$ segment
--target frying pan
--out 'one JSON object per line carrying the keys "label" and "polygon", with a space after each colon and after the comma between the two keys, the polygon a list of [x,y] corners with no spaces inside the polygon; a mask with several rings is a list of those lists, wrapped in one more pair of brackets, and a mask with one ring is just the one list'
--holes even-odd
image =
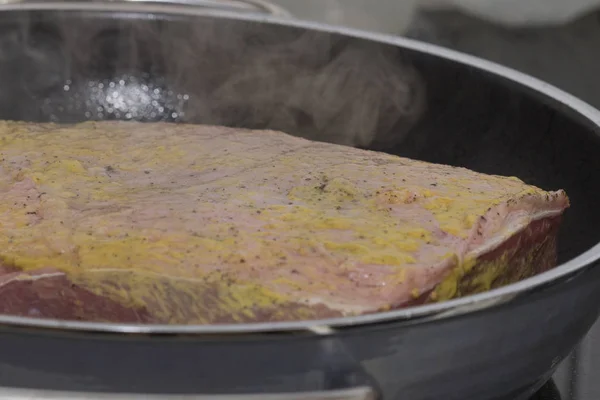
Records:
{"label": "frying pan", "polygon": [[[262,323],[243,325],[177,326],[102,324],[0,316],[0,388],[0,397],[38,399],[63,398],[111,399],[126,398],[309,399],[524,400],[543,384],[596,320],[600,306],[600,211],[600,112],[552,86],[520,73],[464,54],[411,40],[293,20],[284,11],[256,1],[229,6],[222,2],[16,2],[0,4],[0,119],[69,122],[97,119],[214,123],[243,127],[283,129],[292,134],[379,150],[423,160],[467,167],[481,172],[515,176],[547,189],[565,188],[573,204],[566,214],[559,240],[559,267],[510,286],[446,302],[358,317],[287,323]],[[310,106],[320,97],[319,107]]]}

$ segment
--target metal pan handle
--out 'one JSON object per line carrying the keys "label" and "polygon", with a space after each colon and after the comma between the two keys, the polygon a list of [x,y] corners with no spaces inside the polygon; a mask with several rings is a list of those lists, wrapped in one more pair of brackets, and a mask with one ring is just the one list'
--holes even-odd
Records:
{"label": "metal pan handle", "polygon": [[320,349],[316,351],[317,358],[321,361],[320,365],[324,365],[322,386],[315,390],[280,393],[223,394],[153,394],[113,393],[66,391],[0,387],[0,400],[379,400],[381,391],[377,388],[377,383],[354,359],[341,340],[332,335],[333,331],[329,328],[314,330],[316,334],[330,336],[322,338],[319,342]]}
{"label": "metal pan handle", "polygon": [[0,10],[21,8],[30,9],[69,9],[78,3],[85,4],[89,7],[99,6],[131,4],[166,6],[183,6],[193,8],[202,8],[216,10],[231,11],[267,15],[288,18],[292,18],[292,14],[285,9],[266,0],[76,0],[58,1],[36,0],[5,0],[0,2]]}
{"label": "metal pan handle", "polygon": [[[292,17],[291,13],[285,9],[266,0],[117,0],[117,2],[126,2],[149,3],[162,4],[179,5],[183,5],[191,7],[196,7],[219,10],[237,11],[255,13],[288,18]],[[108,0],[109,3],[116,0]]]}
{"label": "metal pan handle", "polygon": [[104,393],[49,391],[11,388],[0,388],[0,400],[120,400],[376,400],[377,396],[376,391],[369,387],[364,386],[347,389],[326,391],[273,394],[229,395],[189,395],[185,394],[169,395],[155,395],[122,393],[118,394],[114,393]]}

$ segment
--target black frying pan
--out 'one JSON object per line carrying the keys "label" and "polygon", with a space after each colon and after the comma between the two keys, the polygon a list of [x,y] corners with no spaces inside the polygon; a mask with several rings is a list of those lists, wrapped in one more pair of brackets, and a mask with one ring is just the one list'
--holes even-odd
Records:
{"label": "black frying pan", "polygon": [[257,399],[435,399],[460,400],[525,399],[540,387],[596,320],[600,306],[599,230],[600,222],[600,113],[577,99],[523,74],[465,55],[410,40],[294,21],[282,15],[267,18],[239,2],[235,11],[213,10],[188,4],[120,2],[30,2],[0,5],[0,119],[69,122],[97,119],[186,122],[278,129],[309,138],[376,149],[428,161],[467,167],[482,172],[516,176],[544,188],[565,188],[573,203],[565,218],[559,244],[560,267],[511,286],[447,302],[353,318],[292,323],[210,326],[144,326],[82,323],[0,316],[0,386],[10,387],[18,397],[35,388],[39,399],[51,396],[89,398],[134,398],[132,394],[201,394],[194,398]]}

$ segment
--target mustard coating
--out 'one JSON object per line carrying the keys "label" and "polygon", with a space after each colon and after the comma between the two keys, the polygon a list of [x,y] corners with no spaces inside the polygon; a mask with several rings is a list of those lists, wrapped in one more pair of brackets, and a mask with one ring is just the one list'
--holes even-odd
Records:
{"label": "mustard coating", "polygon": [[[296,318],[309,318],[311,297],[335,307],[361,307],[361,301],[351,290],[370,295],[380,287],[411,285],[409,272],[456,258],[456,246],[468,239],[484,214],[497,205],[528,196],[553,199],[557,196],[513,178],[484,175],[382,154],[302,140],[279,133],[221,131],[226,128],[152,124],[90,122],[71,126],[0,121],[0,191],[0,259],[24,271],[51,268],[65,272],[72,282],[133,307],[147,307],[162,321],[208,323],[228,313],[236,320],[252,319],[258,310],[271,309],[295,301],[307,306],[296,311]],[[440,300],[452,297],[456,291],[450,278],[435,293]],[[371,290],[366,283],[365,267],[381,274]],[[385,300],[372,300],[368,307],[383,309],[391,304],[392,293]],[[467,271],[474,262],[457,259],[458,271]],[[406,287],[406,294],[417,298],[422,288]],[[262,136],[277,145],[255,144]]]}

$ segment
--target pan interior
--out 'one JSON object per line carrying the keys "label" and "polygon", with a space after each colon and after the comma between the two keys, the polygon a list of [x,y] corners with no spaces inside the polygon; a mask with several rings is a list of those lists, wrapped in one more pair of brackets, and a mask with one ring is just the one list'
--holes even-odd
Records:
{"label": "pan interior", "polygon": [[466,167],[484,173],[516,176],[543,189],[566,189],[572,204],[565,217],[559,240],[559,262],[566,262],[600,242],[600,213],[596,205],[600,203],[600,140],[596,126],[561,103],[495,75],[469,66],[410,49],[329,32],[253,21],[194,16],[159,18],[139,18],[128,15],[66,11],[9,11],[0,13],[0,119],[66,123],[93,120],[122,120],[184,122],[279,130],[307,138],[384,151],[426,161]]}

